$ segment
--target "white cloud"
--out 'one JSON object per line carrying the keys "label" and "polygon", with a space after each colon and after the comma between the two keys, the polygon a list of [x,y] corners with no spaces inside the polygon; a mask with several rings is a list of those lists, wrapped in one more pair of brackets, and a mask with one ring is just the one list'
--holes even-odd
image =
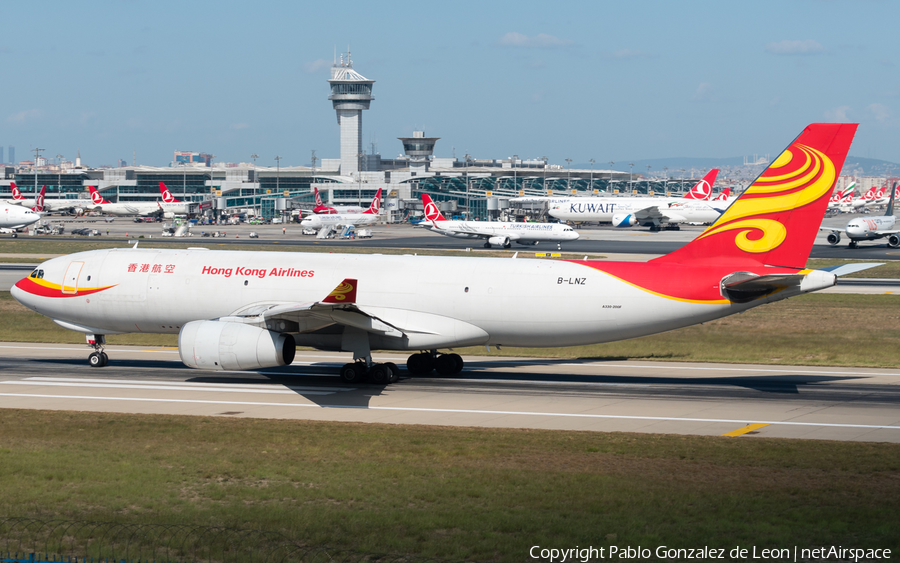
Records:
{"label": "white cloud", "polygon": [[885,122],[891,117],[891,113],[888,107],[882,104],[876,103],[872,103],[867,108],[873,115],[876,120],[880,122]]}
{"label": "white cloud", "polygon": [[531,37],[517,32],[508,32],[497,41],[500,45],[516,47],[547,48],[552,48],[573,45],[573,41],[567,39],[563,39],[550,35],[541,33]]}
{"label": "white cloud", "polygon": [[325,59],[317,59],[317,60],[310,62],[304,64],[304,70],[309,73],[313,73],[317,72],[322,69],[327,68],[332,64]]}
{"label": "white cloud", "polygon": [[839,106],[825,111],[825,117],[828,121],[835,122],[846,122],[850,121],[847,115],[848,111],[852,110],[850,106]]}
{"label": "white cloud", "polygon": [[779,42],[771,42],[766,44],[765,49],[767,52],[779,55],[815,55],[824,53],[825,49],[821,44],[814,40],[784,40]]}
{"label": "white cloud", "polygon": [[43,115],[41,111],[37,109],[31,109],[18,112],[9,116],[7,120],[12,123],[24,123],[27,121],[39,118]]}

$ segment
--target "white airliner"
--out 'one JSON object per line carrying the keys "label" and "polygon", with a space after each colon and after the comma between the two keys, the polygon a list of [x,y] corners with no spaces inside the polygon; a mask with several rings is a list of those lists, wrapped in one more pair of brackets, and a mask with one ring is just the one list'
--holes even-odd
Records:
{"label": "white airliner", "polygon": [[611,222],[615,227],[648,226],[653,232],[665,228],[677,228],[680,223],[713,223],[731,202],[729,201],[708,201],[718,169],[713,169],[687,194],[681,198],[639,197],[602,197],[572,198],[567,201],[550,205],[548,211],[551,216],[564,221],[587,222]]}
{"label": "white airliner", "polygon": [[845,209],[849,210],[852,202],[852,195],[855,190],[856,182],[851,182],[845,189],[836,191],[832,196],[829,202],[828,207],[829,210]]}
{"label": "white airliner", "polygon": [[356,226],[376,223],[380,219],[381,195],[383,191],[379,188],[369,208],[365,211],[361,213],[336,213],[316,214],[308,216],[301,221],[301,225],[305,228],[317,230],[324,228],[331,228],[335,229],[341,226],[345,226],[352,225]]}
{"label": "white airliner", "polygon": [[5,202],[0,204],[0,232],[7,234],[12,234],[15,238],[17,235],[16,229],[23,228],[36,222],[41,219],[41,214],[21,205],[11,205]]}
{"label": "white airliner", "polygon": [[579,239],[579,234],[570,226],[558,223],[537,223],[446,220],[428,194],[421,194],[425,213],[425,220],[420,225],[436,233],[455,238],[474,239],[484,240],[484,248],[490,248],[494,245],[510,248],[513,242],[524,245],[535,245],[542,241],[547,241],[559,243]]}
{"label": "white airliner", "polygon": [[35,199],[28,199],[23,196],[20,189],[19,189],[14,181],[10,184],[12,195],[12,199],[2,201],[3,204],[16,205],[24,206],[29,208],[35,206]]}
{"label": "white airliner", "polygon": [[358,206],[327,206],[325,205],[317,188],[313,187],[316,205],[311,212],[317,214],[352,214],[363,213],[367,210]]}
{"label": "white airliner", "polygon": [[582,345],[633,338],[684,327],[738,313],[763,304],[834,286],[837,275],[872,265],[813,270],[805,268],[816,233],[857,127],[853,124],[811,124],[707,230],[676,252],[646,262],[312,253],[133,248],[93,250],[47,260],[11,289],[14,299],[69,329],[85,333],[92,352],[89,363],[100,366],[108,361],[103,349],[106,334],[138,332],[179,334],[179,355],[187,366],[209,370],[254,370],[291,364],[296,345],[353,353],[354,361],[339,369],[344,382],[358,382],[366,375],[376,383],[390,382],[398,376],[394,364],[372,364],[371,349],[416,351],[406,363],[412,373],[458,374],[464,363],[457,353],[438,354],[437,349],[479,345],[542,347]]}
{"label": "white airliner", "polygon": [[174,197],[162,181],[159,186],[163,201],[145,202],[128,202],[112,203],[106,200],[93,185],[89,187],[93,204],[91,209],[111,215],[122,216],[148,216],[168,213],[173,214],[188,214],[191,203],[183,202]]}
{"label": "white airliner", "polygon": [[[891,190],[891,194],[887,204],[885,215],[872,217],[858,217],[850,220],[843,230],[850,242],[848,247],[856,248],[859,242],[887,237],[888,246],[895,248],[900,247],[900,229],[895,229],[896,217],[893,213],[894,198],[897,185],[896,182]],[[841,239],[841,229],[825,227],[820,227],[820,230],[832,231],[827,235],[827,241],[833,246],[839,244]]]}

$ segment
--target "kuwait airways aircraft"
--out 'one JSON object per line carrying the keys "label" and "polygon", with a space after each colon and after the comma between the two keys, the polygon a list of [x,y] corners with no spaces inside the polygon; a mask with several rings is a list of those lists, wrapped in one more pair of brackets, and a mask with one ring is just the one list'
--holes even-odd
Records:
{"label": "kuwait airways aircraft", "polygon": [[[252,370],[291,364],[297,345],[352,353],[354,360],[339,369],[344,382],[357,382],[364,377],[381,384],[397,378],[396,365],[372,363],[370,349],[414,351],[406,366],[414,374],[436,370],[442,374],[459,373],[464,363],[457,353],[438,354],[438,349],[480,345],[543,347],[582,345],[639,337],[717,319],[764,304],[834,286],[838,275],[873,265],[811,270],[805,267],[830,195],[856,130],[856,124],[815,124],[808,126],[753,184],[702,234],[677,251],[644,263],[611,261],[297,253],[177,249],[123,248],[87,251],[47,260],[11,289],[15,299],[66,328],[84,333],[95,352],[88,357],[92,365],[102,366],[108,361],[103,349],[106,334],[141,332],[178,334],[179,355],[187,366],[208,370]],[[530,301],[541,302],[539,308],[521,306]]]}
{"label": "kuwait airways aircraft", "polygon": [[365,211],[361,213],[332,213],[316,214],[308,216],[301,221],[301,225],[305,228],[313,229],[318,231],[323,228],[334,229],[340,226],[374,224],[380,217],[379,213],[381,205],[381,200],[382,190],[379,188],[369,208]]}
{"label": "kuwait airways aircraft", "polygon": [[[859,242],[887,237],[889,246],[893,248],[900,248],[900,230],[895,229],[896,217],[893,213],[894,198],[897,185],[896,182],[892,188],[890,197],[887,204],[885,215],[872,217],[860,217],[852,219],[848,222],[844,231],[849,240],[849,248],[856,248]],[[827,235],[827,241],[833,246],[839,244],[841,237],[841,229],[837,229],[820,226],[820,230],[832,231]]]}
{"label": "kuwait airways aircraft", "polygon": [[421,194],[425,213],[425,220],[420,225],[442,235],[458,238],[484,240],[484,248],[490,248],[495,245],[510,249],[512,242],[524,245],[535,245],[542,241],[550,241],[559,243],[579,239],[579,234],[570,226],[558,223],[536,223],[446,220],[428,194]]}
{"label": "kuwait airways aircraft", "polygon": [[665,228],[678,228],[679,223],[713,223],[733,200],[722,200],[708,201],[719,169],[713,169],[687,194],[681,198],[637,197],[600,197],[572,198],[566,201],[550,204],[548,211],[551,216],[564,221],[611,222],[615,227],[648,226],[653,232]]}

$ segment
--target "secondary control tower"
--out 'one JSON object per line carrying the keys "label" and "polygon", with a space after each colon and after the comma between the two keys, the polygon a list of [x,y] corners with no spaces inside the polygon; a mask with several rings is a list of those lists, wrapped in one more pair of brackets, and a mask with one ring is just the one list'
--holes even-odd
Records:
{"label": "secondary control tower", "polygon": [[367,79],[352,68],[352,60],[348,51],[346,63],[343,56],[333,64],[329,81],[331,92],[329,98],[333,103],[340,129],[341,160],[340,174],[345,176],[352,175],[359,172],[359,161],[363,153],[362,144],[362,110],[368,110],[372,99],[372,86],[375,81]]}

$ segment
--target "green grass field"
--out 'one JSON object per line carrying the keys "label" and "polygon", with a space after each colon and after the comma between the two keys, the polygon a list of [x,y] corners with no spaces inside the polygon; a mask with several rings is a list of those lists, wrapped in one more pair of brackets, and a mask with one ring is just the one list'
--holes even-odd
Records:
{"label": "green grass field", "polygon": [[531,546],[749,546],[769,547],[831,545],[900,548],[900,478],[900,445],[883,444],[485,429],[296,421],[0,410],[0,499],[6,513],[98,521],[208,525],[278,531],[305,543],[360,550],[491,561],[525,561]]}

